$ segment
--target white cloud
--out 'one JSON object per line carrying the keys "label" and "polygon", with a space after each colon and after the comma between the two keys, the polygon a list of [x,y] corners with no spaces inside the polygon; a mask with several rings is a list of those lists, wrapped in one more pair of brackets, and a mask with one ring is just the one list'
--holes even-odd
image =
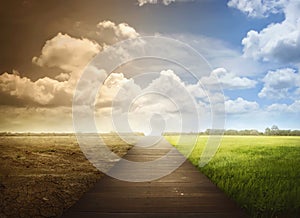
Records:
{"label": "white cloud", "polygon": [[55,79],[59,81],[66,81],[70,79],[70,75],[67,73],[60,73],[59,75],[55,76]]}
{"label": "white cloud", "polygon": [[[59,33],[54,37],[49,40],[48,39],[42,49],[40,57],[33,57],[32,62],[42,67],[56,67],[64,71],[64,72],[58,75],[56,79],[60,81],[67,80],[69,76],[65,73],[78,74],[76,75],[70,75],[76,79],[84,68],[92,59],[95,56],[105,47],[109,44],[115,43],[115,42],[126,39],[130,39],[138,37],[139,35],[134,28],[125,23],[116,24],[110,21],[102,21],[97,26],[97,33],[100,39],[106,42],[101,44],[101,47],[97,42],[84,38],[76,38],[66,34]],[[107,42],[104,38],[108,38]]]}
{"label": "white cloud", "polygon": [[265,28],[258,32],[259,31],[252,30],[248,32],[246,37],[242,41],[244,48],[244,55],[247,57],[251,57],[255,59],[261,59],[265,61],[272,61],[276,60],[280,62],[287,63],[300,63],[300,18],[299,20],[300,1],[296,0],[290,0],[284,6],[283,11],[285,15],[285,19],[280,23],[273,23],[269,25]]}
{"label": "white cloud", "polygon": [[158,2],[158,0],[138,0],[138,5],[141,6],[145,5],[146,4],[157,4]]}
{"label": "white cloud", "polygon": [[[4,74],[0,76],[0,94],[4,94],[16,99],[24,101],[25,105],[44,108],[53,107],[53,112],[58,107],[71,105],[72,97],[77,80],[81,71],[86,65],[105,45],[96,43],[88,39],[84,39],[74,38],[66,34],[59,33],[53,38],[47,41],[39,57],[34,57],[33,62],[43,67],[55,67],[60,68],[60,73],[54,79],[46,77],[33,81],[16,73],[12,74]],[[173,102],[162,96],[158,97],[156,94],[145,95],[132,104],[132,111],[129,113],[133,118],[137,115],[141,125],[145,120],[150,119],[153,114],[158,113],[164,114],[168,119],[177,120],[172,123],[173,126],[179,125],[179,115],[178,111],[182,111],[192,124],[195,120],[191,111],[191,107],[193,98],[197,99],[196,107],[202,112],[201,117],[210,117],[208,94],[212,97],[213,102],[221,102],[225,97],[221,94],[205,93],[199,84],[190,85],[183,81],[182,74],[175,74],[174,71],[170,70],[161,71],[158,77],[148,84],[147,88],[142,88],[135,83],[134,79],[127,78],[122,74],[111,74],[107,79],[102,87],[102,91],[97,102],[100,109],[100,115],[106,115],[111,113],[111,103],[114,102],[117,108],[120,113],[125,111],[119,110],[123,108],[139,94],[154,91],[158,91],[164,93],[169,97],[175,101]],[[201,45],[205,45],[206,52],[213,58],[217,57],[218,60],[214,59],[215,63],[226,63],[231,67],[233,62],[237,62],[241,65],[246,66],[241,60],[247,60],[240,57],[240,53],[228,47],[221,41],[218,45],[214,39],[201,40],[200,36]],[[256,82],[242,75],[246,75],[249,73],[242,74],[246,71],[236,71],[220,68],[211,73],[220,78],[221,83],[225,89],[243,89],[255,87]],[[135,29],[124,23],[118,24],[108,21],[104,21],[98,24],[98,34],[112,33],[112,40],[115,42],[121,39],[132,38],[139,36]],[[255,108],[255,102],[250,102],[240,98],[235,100],[227,100],[227,106],[230,113],[246,113],[245,111]],[[202,81],[203,83],[216,84],[216,80]],[[186,52],[182,51],[179,55],[183,58],[187,58]],[[87,84],[88,87],[97,88],[92,84]],[[230,59],[227,63],[223,58]],[[213,51],[208,47],[213,46]],[[237,65],[235,69],[241,69]],[[178,54],[171,54],[177,57]]]}
{"label": "white cloud", "polygon": [[[228,72],[226,69],[222,68],[218,68],[214,70],[213,70],[210,77],[204,77],[200,80],[205,86],[212,87],[220,85],[224,89],[234,90],[237,89],[245,89],[254,88],[257,82],[248,78],[244,77],[240,77],[231,72]],[[215,79],[218,78],[218,80]]]}
{"label": "white cloud", "polygon": [[24,101],[28,103],[35,103],[39,105],[67,105],[71,103],[72,92],[66,84],[68,82],[60,82],[56,80],[46,77],[39,79],[33,83],[29,78],[25,77],[21,77],[18,72],[14,71],[13,74],[3,73],[5,74],[0,75],[0,90],[1,94],[5,94],[9,96],[14,97],[18,100]]}
{"label": "white cloud", "polygon": [[291,104],[290,105],[286,104],[273,104],[267,107],[267,110],[271,112],[288,113],[299,113],[300,111],[300,100],[297,100],[295,101]]}
{"label": "white cloud", "polygon": [[[2,93],[18,99],[29,105],[32,103],[45,106],[48,105],[56,106],[63,105],[70,105],[75,87],[80,76],[85,66],[99,53],[102,48],[97,42],[84,38],[76,38],[72,37],[67,34],[58,33],[56,36],[46,42],[42,49],[40,57],[33,57],[32,62],[42,67],[54,67],[59,68],[62,72],[53,79],[46,77],[33,81],[28,78],[21,76],[17,73],[10,74],[6,73],[0,76],[0,90]],[[98,33],[104,35],[108,32],[112,31],[112,36],[115,41],[139,36],[135,29],[124,23],[116,24],[110,21],[104,21],[97,24]],[[94,71],[89,75],[97,77],[103,75],[107,74],[99,71],[99,69],[93,69],[89,68],[87,69]],[[100,78],[94,78],[90,81],[95,81]],[[93,87],[93,84],[88,84],[87,87]],[[104,48],[107,45],[103,44]]]}
{"label": "white cloud", "polygon": [[[100,50],[101,49],[100,45],[87,39],[83,38],[82,39],[74,38],[66,34],[58,33],[56,36],[46,42],[42,49],[40,56],[32,58],[32,62],[42,67],[57,67],[63,72],[52,78],[46,77],[33,81],[29,78],[21,76],[18,72],[14,71],[12,74],[4,73],[0,76],[0,94],[5,96],[11,100],[5,100],[5,103],[10,105],[18,103],[19,105],[34,106],[38,105],[47,106],[57,106],[66,105],[71,106],[72,97],[77,81],[81,74],[83,69]],[[123,29],[124,35],[127,28],[121,25],[120,28]],[[93,73],[90,75],[105,75],[100,73]],[[97,79],[93,77],[93,81]],[[88,84],[89,88],[92,84]]]}
{"label": "white cloud", "polygon": [[180,2],[184,2],[182,3],[188,2],[192,2],[196,0],[137,0],[139,6],[142,6],[146,4],[162,4],[167,6],[171,4],[171,3]]}
{"label": "white cloud", "polygon": [[[65,106],[71,106],[73,93],[82,70],[85,66],[98,51],[99,45],[92,42],[86,39],[79,39],[73,38],[67,35],[62,35],[60,33],[52,39],[47,41],[44,47],[43,47],[41,56],[33,59],[34,62],[42,66],[57,67],[64,71],[54,78],[44,77],[34,81],[26,77],[22,77],[19,73],[15,71],[11,74],[7,73],[0,74],[0,95],[5,95],[6,100],[2,102],[6,105],[34,106],[52,107]],[[97,73],[90,73],[91,76],[95,75],[98,76],[104,75],[97,69]],[[95,81],[99,78],[94,77],[91,81]],[[88,84],[88,87],[92,87],[93,84]]]}
{"label": "white cloud", "polygon": [[54,37],[47,41],[42,49],[40,57],[33,57],[32,62],[40,66],[45,67],[57,67],[67,72],[71,72],[75,71],[79,69],[83,69],[90,60],[99,52],[101,48],[97,43],[84,38],[80,39],[72,37],[66,34],[59,33]]}
{"label": "white cloud", "polygon": [[264,86],[263,88],[258,95],[259,97],[264,98],[262,97],[277,99],[290,98],[294,98],[295,94],[297,94],[298,93],[293,93],[293,90],[300,87],[300,74],[295,71],[294,69],[289,68],[285,68],[283,69],[279,69],[275,71],[269,71],[265,77],[263,78]]}
{"label": "white cloud", "polygon": [[172,4],[170,3],[177,1],[175,0],[138,0],[138,5],[141,6],[145,5],[146,4],[156,4],[161,3],[165,5],[167,5]]}
{"label": "white cloud", "polygon": [[[20,116],[20,120],[29,123],[29,118],[28,113],[35,113],[32,118],[33,122],[40,123],[48,117],[52,118],[56,112],[59,113],[58,108],[71,108],[72,98],[76,84],[81,72],[89,62],[104,46],[85,38],[74,38],[69,35],[59,33],[54,37],[47,41],[41,51],[41,55],[33,58],[32,62],[42,67],[52,67],[59,68],[59,74],[53,78],[45,77],[34,81],[15,72],[11,74],[7,73],[0,75],[0,97],[5,96],[5,102],[6,108],[12,107],[17,101],[20,107],[15,113],[24,113],[24,116]],[[169,127],[180,127],[180,118],[189,120],[189,124],[184,127],[192,129],[200,124],[195,118],[193,111],[194,97],[199,95],[200,91],[204,95],[203,98],[207,97],[201,88],[197,88],[197,92],[189,93],[190,85],[185,84],[180,77],[171,70],[160,71],[157,78],[153,79],[146,87],[142,88],[135,83],[134,79],[127,78],[122,74],[112,74],[107,78],[97,99],[97,105],[101,116],[107,116],[111,111],[112,101],[116,107],[118,113],[128,113],[133,119],[137,116],[136,128],[139,124],[145,126],[145,120],[150,121],[153,114],[160,114],[165,118],[169,119]],[[115,41],[128,38],[134,38],[140,35],[133,28],[124,23],[118,24],[109,21],[105,21],[98,24],[98,33],[112,31],[113,36]],[[98,68],[90,66],[86,69],[93,71],[92,75],[93,79],[86,81],[86,86],[90,89],[96,89],[95,85],[99,79],[97,76],[107,76],[105,72],[99,72]],[[198,99],[198,102],[194,105],[194,109],[199,109],[207,120],[211,117],[209,115],[208,101],[202,102]],[[132,103],[131,111],[126,110],[129,104],[140,94],[144,95]],[[12,125],[9,121],[5,120],[5,126]],[[59,125],[60,120],[55,118],[56,125]],[[64,116],[57,115],[62,121]],[[164,93],[158,96],[154,92]],[[186,56],[185,50],[180,55]],[[18,130],[24,128],[24,126],[19,126]],[[146,92],[153,92],[147,96]],[[218,98],[223,96],[213,95]],[[169,51],[163,51],[163,55]],[[121,55],[123,51],[118,51]],[[39,120],[38,116],[43,116]],[[28,106],[29,110],[24,109]],[[9,116],[13,116],[12,112]]]}
{"label": "white cloud", "polygon": [[189,85],[185,84],[172,70],[163,70],[145,87],[143,88],[136,84],[134,80],[125,78],[123,74],[117,73],[112,73],[107,79],[101,89],[97,105],[97,117],[103,117],[111,116],[118,121],[114,125],[121,125],[124,123],[124,119],[129,121],[130,125],[133,125],[135,131],[149,131],[150,123],[152,117],[158,114],[165,120],[166,128],[170,130],[180,130],[182,119],[189,122],[190,125],[186,125],[185,128],[195,129],[200,124],[197,121],[197,114],[200,110],[203,119],[206,119],[210,117],[209,105],[200,101],[196,101],[194,96],[189,92]]}
{"label": "white cloud", "polygon": [[106,79],[100,90],[99,95],[97,98],[97,102],[96,103],[98,111],[102,113],[107,114],[107,112],[111,112],[111,108],[114,103],[114,106],[122,107],[122,106],[130,104],[133,99],[141,92],[141,88],[136,84],[135,84],[133,79],[128,79],[124,77],[124,74],[120,73],[111,73]]}
{"label": "white cloud", "polygon": [[241,11],[246,14],[250,17],[266,17],[270,14],[274,14],[282,12],[284,5],[289,1],[285,0],[236,0],[231,0],[226,4],[230,7],[235,8]]}
{"label": "white cloud", "polygon": [[[176,108],[164,107],[164,109],[163,110],[171,112],[171,111],[176,112],[180,111],[180,112],[184,113],[191,112],[193,105],[194,96],[191,96],[187,89],[188,85],[184,84],[180,78],[171,70],[165,70],[160,72],[160,77],[154,80],[143,90],[145,93],[150,92],[157,92],[162,94],[162,97],[164,97],[166,101],[173,101],[176,106]],[[155,95],[151,100],[151,104],[155,103],[156,99],[155,101]],[[157,110],[161,110],[161,106],[157,106]]]}
{"label": "white cloud", "polygon": [[134,28],[130,26],[126,23],[121,23],[117,24],[111,21],[105,20],[106,21],[99,22],[97,25],[97,35],[101,36],[107,43],[112,44],[117,42],[121,40],[130,39],[132,39],[137,37],[140,35]]}
{"label": "white cloud", "polygon": [[47,106],[53,107],[62,106],[71,106],[71,103],[74,89],[82,70],[100,50],[100,46],[96,43],[84,38],[80,39],[74,38],[66,34],[58,33],[55,37],[47,41],[42,49],[40,57],[34,57],[32,61],[36,64],[43,67],[56,67],[64,72],[59,74],[54,78],[45,77],[34,81],[26,77],[22,77],[19,73],[15,71],[11,74],[7,73],[0,75],[0,94],[5,96],[11,100],[6,100],[5,104],[11,105],[17,102],[19,105],[34,106],[38,105],[46,107]]}
{"label": "white cloud", "polygon": [[63,72],[59,74],[54,78],[44,77],[34,81],[29,78],[21,76],[18,72],[14,71],[11,74],[7,73],[0,74],[0,95],[5,96],[5,99],[2,99],[3,104],[7,105],[34,106],[53,107],[62,106],[71,106],[71,103],[74,89],[81,72],[86,65],[100,50],[100,46],[96,43],[84,38],[80,39],[72,37],[66,34],[58,33],[56,36],[46,42],[39,57],[33,57],[32,62],[42,67],[56,67]]}
{"label": "white cloud", "polygon": [[[113,104],[121,108],[123,112],[128,112],[128,108],[125,108],[132,103],[132,112],[139,113],[155,113],[159,111],[172,112],[180,110],[184,112],[190,111],[192,97],[188,91],[188,85],[185,85],[177,75],[171,70],[166,70],[159,73],[159,77],[155,79],[144,88],[142,88],[133,81],[135,80],[125,78],[122,73],[114,73],[110,74],[101,88],[99,97],[98,98],[98,105],[101,107],[106,106],[111,107]],[[178,105],[178,109],[169,107],[169,103],[170,99]],[[157,95],[161,95],[162,99],[165,99],[166,103],[165,105],[161,102],[157,102]],[[133,99],[140,95],[139,100],[133,102]],[[157,93],[149,96],[148,93]]]}
{"label": "white cloud", "polygon": [[298,73],[293,69],[289,68],[284,68],[286,69],[279,69],[275,71],[269,71],[267,75],[265,76],[263,80],[265,83],[267,85],[276,89],[289,88],[300,84],[300,74]]}
{"label": "white cloud", "polygon": [[259,106],[257,102],[253,101],[248,101],[243,99],[243,98],[240,97],[234,100],[229,100],[225,101],[225,112],[228,114],[241,114],[255,111],[259,109]]}

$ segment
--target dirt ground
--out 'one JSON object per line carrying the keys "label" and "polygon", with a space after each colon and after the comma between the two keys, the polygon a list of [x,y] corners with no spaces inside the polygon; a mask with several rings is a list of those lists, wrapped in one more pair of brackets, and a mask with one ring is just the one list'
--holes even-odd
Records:
{"label": "dirt ground", "polygon": [[[72,135],[58,136],[41,135],[33,136],[22,136],[0,136],[0,218],[5,217],[58,217],[62,215],[64,211],[76,202],[95,182],[101,178],[104,174],[98,171],[85,157],[76,141],[76,137]],[[120,156],[124,155],[132,146],[123,141],[118,137],[114,135],[106,135],[105,142],[110,146],[111,150]]]}

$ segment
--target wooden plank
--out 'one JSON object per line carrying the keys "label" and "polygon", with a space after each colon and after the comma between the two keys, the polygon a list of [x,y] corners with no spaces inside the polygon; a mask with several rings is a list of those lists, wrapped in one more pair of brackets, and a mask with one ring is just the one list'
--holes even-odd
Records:
{"label": "wooden plank", "polygon": [[[184,161],[184,163],[170,174],[156,180],[147,182],[127,182],[106,176],[99,181],[95,186],[82,196],[82,198],[66,212],[63,217],[205,217],[209,218],[222,217],[247,217],[245,213],[204,175],[199,172],[197,168],[187,161]],[[160,144],[147,148],[133,147],[124,158],[132,161],[141,162],[151,161],[160,158],[170,151],[170,145]],[[111,170],[125,175],[129,173],[140,175],[145,175],[148,173],[163,172],[183,157],[179,152],[173,151],[170,161],[153,167],[146,170],[142,169],[134,170],[130,169],[119,161]]]}
{"label": "wooden plank", "polygon": [[70,213],[69,212],[67,216],[64,217],[75,218],[80,218],[84,217],[93,218],[100,218],[98,217],[105,218],[135,218],[141,218],[139,217],[148,218],[197,218],[201,217],[202,218],[221,218],[219,217],[226,218],[237,218],[242,217],[240,218],[244,217],[239,215],[235,216],[235,214],[229,213],[177,213],[147,213],[145,212],[141,214],[142,213],[119,213],[111,212],[113,213],[92,212],[73,212],[75,213]]}

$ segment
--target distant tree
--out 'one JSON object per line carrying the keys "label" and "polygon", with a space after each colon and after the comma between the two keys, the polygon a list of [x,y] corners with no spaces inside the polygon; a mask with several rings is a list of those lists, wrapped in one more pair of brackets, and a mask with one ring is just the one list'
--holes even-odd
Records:
{"label": "distant tree", "polygon": [[225,131],[224,129],[206,129],[206,132],[205,130],[204,134],[209,135],[223,135]]}
{"label": "distant tree", "polygon": [[277,127],[279,126],[274,125],[270,128],[266,128],[264,134],[265,135],[271,135],[288,136],[300,136],[300,130],[281,130]]}
{"label": "distant tree", "polygon": [[251,130],[250,131],[250,135],[259,135],[260,134],[259,131],[253,129]]}
{"label": "distant tree", "polygon": [[265,130],[265,135],[271,135],[271,130],[268,126]]}
{"label": "distant tree", "polygon": [[284,136],[290,136],[291,134],[291,130],[279,130],[279,135]]}
{"label": "distant tree", "polygon": [[295,130],[291,131],[290,135],[295,136],[300,136],[300,130]]}
{"label": "distant tree", "polygon": [[241,130],[239,131],[239,135],[259,135],[259,132],[258,131],[253,129],[249,130],[245,129],[247,130]]}
{"label": "distant tree", "polygon": [[227,135],[238,135],[238,131],[236,130],[228,129],[230,130],[226,130],[224,134]]}
{"label": "distant tree", "polygon": [[272,135],[279,135],[279,131],[280,131],[277,125],[273,125],[271,128]]}

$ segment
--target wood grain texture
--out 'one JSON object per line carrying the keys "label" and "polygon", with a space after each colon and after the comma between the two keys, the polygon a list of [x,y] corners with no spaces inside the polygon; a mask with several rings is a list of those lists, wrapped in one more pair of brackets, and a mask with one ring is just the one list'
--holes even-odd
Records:
{"label": "wood grain texture", "polygon": [[[148,182],[128,182],[122,181],[106,176],[98,182],[95,186],[82,196],[82,198],[65,213],[62,217],[161,217],[202,217],[206,218],[233,217],[248,217],[242,210],[220,190],[204,175],[195,167],[190,162],[185,161],[181,166],[170,174],[166,176],[156,180]],[[142,162],[154,160],[166,154],[172,148],[162,142],[147,148],[133,147],[124,158],[136,162]],[[128,169],[118,162],[111,170],[127,173],[133,169]],[[164,166],[160,168],[150,169],[146,171],[139,170],[134,173],[144,174],[154,170],[161,170]],[[181,154],[178,152],[172,156],[182,158]]]}

